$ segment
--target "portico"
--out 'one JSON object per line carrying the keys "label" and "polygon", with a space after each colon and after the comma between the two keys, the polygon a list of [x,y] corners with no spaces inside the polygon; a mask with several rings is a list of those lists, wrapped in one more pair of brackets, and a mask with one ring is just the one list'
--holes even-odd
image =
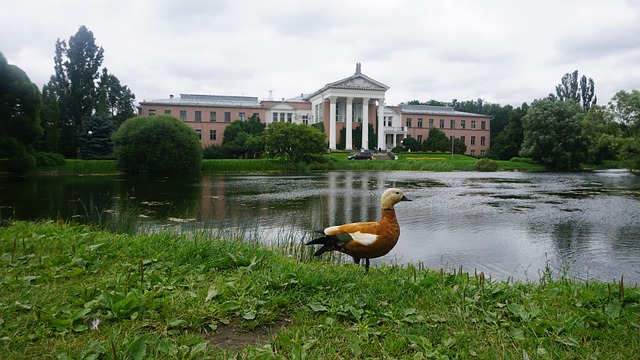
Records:
{"label": "portico", "polygon": [[378,146],[385,149],[384,134],[384,103],[385,93],[389,87],[361,73],[361,64],[357,62],[355,74],[344,79],[328,84],[321,89],[311,94],[307,98],[312,104],[312,123],[324,122],[329,139],[329,149],[336,149],[339,131],[345,127],[345,150],[351,150],[358,146],[354,142],[352,134],[353,129],[357,126],[361,127],[362,142],[361,149],[370,149],[369,140],[369,124],[375,124],[376,116],[379,120],[378,127]]}

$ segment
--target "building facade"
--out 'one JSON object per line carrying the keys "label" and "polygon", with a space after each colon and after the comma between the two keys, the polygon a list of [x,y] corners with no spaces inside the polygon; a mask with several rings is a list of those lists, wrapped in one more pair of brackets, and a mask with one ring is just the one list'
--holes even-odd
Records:
{"label": "building facade", "polygon": [[340,139],[341,130],[346,129],[344,142],[346,150],[355,150],[356,146],[353,139],[353,131],[361,131],[362,149],[370,149],[375,146],[369,143],[370,123],[377,134],[375,147],[385,151],[401,144],[404,138],[411,137],[421,142],[427,139],[429,130],[434,127],[444,132],[448,137],[462,140],[467,146],[467,155],[484,156],[490,145],[490,116],[456,111],[450,107],[414,105],[385,106],[385,96],[388,86],[363,74],[359,62],[354,75],[329,83],[313,93],[279,101],[261,100],[256,97],[181,94],[179,98],[140,101],[138,108],[139,115],[169,114],[177,117],[197,132],[204,147],[221,144],[224,130],[229,123],[236,120],[243,120],[253,117],[264,123],[287,122],[312,125],[323,123],[329,148],[336,149]]}

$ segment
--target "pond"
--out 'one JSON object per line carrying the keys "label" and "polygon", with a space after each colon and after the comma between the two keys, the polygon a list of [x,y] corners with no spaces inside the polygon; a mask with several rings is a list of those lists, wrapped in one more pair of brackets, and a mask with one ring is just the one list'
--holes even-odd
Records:
{"label": "pond", "polygon": [[582,279],[618,280],[624,275],[625,283],[640,284],[640,178],[624,171],[604,171],[559,174],[505,172],[489,173],[467,172],[338,172],[299,174],[235,174],[205,175],[195,179],[172,178],[133,178],[114,176],[42,176],[0,179],[0,215],[14,219],[29,220],[45,218],[77,219],[98,218],[103,214],[132,209],[140,213],[140,221],[153,229],[164,227],[181,231],[200,230],[212,227],[251,229],[251,236],[262,242],[307,241],[314,237],[313,231],[332,225],[350,222],[377,220],[380,216],[379,197],[386,187],[400,187],[412,201],[395,205],[401,228],[400,242],[390,253],[371,263],[412,263],[435,269],[462,269],[470,272],[481,271],[495,279],[537,280],[547,265],[556,274],[565,274]]}

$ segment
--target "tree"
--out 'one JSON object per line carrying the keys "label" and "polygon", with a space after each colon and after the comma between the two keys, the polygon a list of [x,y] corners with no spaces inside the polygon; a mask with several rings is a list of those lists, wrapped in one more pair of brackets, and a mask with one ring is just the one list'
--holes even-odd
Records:
{"label": "tree", "polygon": [[4,55],[0,52],[0,163],[5,170],[20,172],[26,171],[36,165],[33,155],[33,145],[44,132],[40,124],[40,114],[42,103],[41,97],[37,87],[31,82],[26,73],[16,66],[9,65]]}
{"label": "tree", "polygon": [[[557,98],[561,101],[572,100],[579,104],[582,104],[583,110],[588,110],[593,105],[595,105],[597,100],[595,96],[594,83],[592,78],[587,79],[584,75],[579,79],[578,74],[578,70],[575,70],[572,74],[567,73],[561,78],[561,83],[556,86],[556,92]],[[579,81],[581,85],[577,85]]]}
{"label": "tree", "polygon": [[93,115],[107,115],[116,127],[125,120],[135,115],[133,104],[135,97],[127,87],[122,85],[118,79],[102,67],[104,56],[104,49],[96,44],[93,33],[82,25],[76,34],[70,37],[68,42],[58,39],[55,47],[54,68],[55,72],[43,90],[46,117],[45,121],[46,137],[39,145],[45,147],[56,146],[56,150],[68,157],[76,157],[80,148],[84,121]]}
{"label": "tree", "polygon": [[113,134],[114,150],[120,168],[129,173],[153,173],[157,174],[168,173],[178,174],[199,172],[202,158],[202,148],[196,132],[177,118],[169,115],[155,115],[153,116],[141,116],[132,118],[124,122],[118,130]]}
{"label": "tree", "polygon": [[573,101],[555,101],[546,99],[536,101],[531,105],[522,121],[524,139],[520,153],[521,157],[529,157],[545,166],[551,170],[570,170],[579,168],[580,162],[585,159],[586,146],[581,133],[581,121],[583,113],[579,104]]}
{"label": "tree", "polygon": [[637,169],[640,169],[640,91],[636,90],[629,92],[622,90],[616,93],[608,105],[608,110],[612,115],[614,119],[620,123],[623,131],[623,136],[619,141],[619,147],[618,158],[630,163],[629,167]]}
{"label": "tree", "polygon": [[57,152],[59,147],[60,133],[60,123],[59,125],[60,113],[58,99],[54,89],[49,85],[44,85],[42,92],[42,100],[41,123],[44,133],[36,145],[37,149],[47,152]]}
{"label": "tree", "polygon": [[640,137],[640,91],[636,90],[629,91],[621,90],[615,94],[608,105],[608,109],[612,114],[615,120],[622,124],[626,136],[631,136]]}
{"label": "tree", "polygon": [[423,144],[423,150],[428,151],[434,151],[445,152],[450,151],[451,145],[449,140],[444,132],[436,128],[430,128],[429,134],[427,138]]}
{"label": "tree", "polygon": [[134,106],[135,96],[126,85],[123,86],[115,75],[109,74],[105,67],[102,71],[98,85],[99,97],[99,102],[96,111],[97,115],[108,115],[116,128],[120,126],[125,120],[135,116]]}
{"label": "tree", "polygon": [[587,157],[586,162],[596,164],[601,162],[606,159],[614,159],[619,151],[619,143],[618,139],[622,137],[622,131],[619,124],[613,120],[613,115],[603,107],[594,105],[589,110],[581,122],[581,131],[582,135],[586,141],[587,147]]}
{"label": "tree", "polygon": [[459,138],[455,138],[454,141],[454,153],[457,154],[465,154],[467,149],[467,147],[465,143]]}
{"label": "tree", "polygon": [[586,76],[582,76],[580,80],[580,87],[581,91],[580,91],[583,109],[588,111],[591,106],[596,104],[597,100],[595,96],[595,86],[592,77],[587,80]]}
{"label": "tree", "polygon": [[99,72],[103,59],[104,50],[96,45],[94,35],[85,26],[81,26],[76,34],[70,37],[69,42],[56,40],[54,64],[55,73],[49,83],[49,87],[55,91],[59,103],[60,150],[67,157],[75,156],[79,147],[79,138],[83,120],[93,114],[98,101],[97,83]]}
{"label": "tree", "polygon": [[519,156],[520,149],[524,138],[522,124],[522,119],[525,115],[529,107],[525,102],[522,106],[512,110],[509,114],[509,120],[507,125],[503,131],[498,134],[495,138],[492,138],[491,145],[488,156],[495,159],[506,160]]}
{"label": "tree", "polygon": [[324,152],[326,145],[325,135],[316,128],[303,124],[285,123],[279,122],[269,124],[265,131],[265,150],[269,156],[294,162],[301,162],[319,156]]}
{"label": "tree", "polygon": [[409,137],[407,137],[402,140],[402,144],[405,150],[408,151],[419,151],[421,146],[421,145],[415,138]]}
{"label": "tree", "polygon": [[226,127],[223,135],[222,148],[222,152],[231,154],[234,158],[257,157],[264,151],[264,142],[262,138],[266,124],[260,123],[258,119],[252,117],[247,120],[237,120],[233,122]]}
{"label": "tree", "polygon": [[104,115],[100,116],[95,115],[90,117],[83,122],[83,130],[80,137],[81,139],[81,155],[83,159],[92,159],[98,157],[110,155],[113,153],[113,144],[111,140],[115,127],[110,118]]}
{"label": "tree", "polygon": [[571,100],[576,102],[580,101],[579,89],[578,84],[578,70],[576,70],[572,73],[566,73],[561,79],[561,83],[556,86],[556,92],[557,96],[560,101]]}

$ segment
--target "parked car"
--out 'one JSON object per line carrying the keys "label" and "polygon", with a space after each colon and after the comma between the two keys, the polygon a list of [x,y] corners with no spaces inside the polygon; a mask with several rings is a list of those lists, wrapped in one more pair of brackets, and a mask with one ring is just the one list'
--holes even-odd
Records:
{"label": "parked car", "polygon": [[348,160],[371,160],[373,159],[373,155],[371,153],[367,152],[359,152],[355,154],[347,157]]}

